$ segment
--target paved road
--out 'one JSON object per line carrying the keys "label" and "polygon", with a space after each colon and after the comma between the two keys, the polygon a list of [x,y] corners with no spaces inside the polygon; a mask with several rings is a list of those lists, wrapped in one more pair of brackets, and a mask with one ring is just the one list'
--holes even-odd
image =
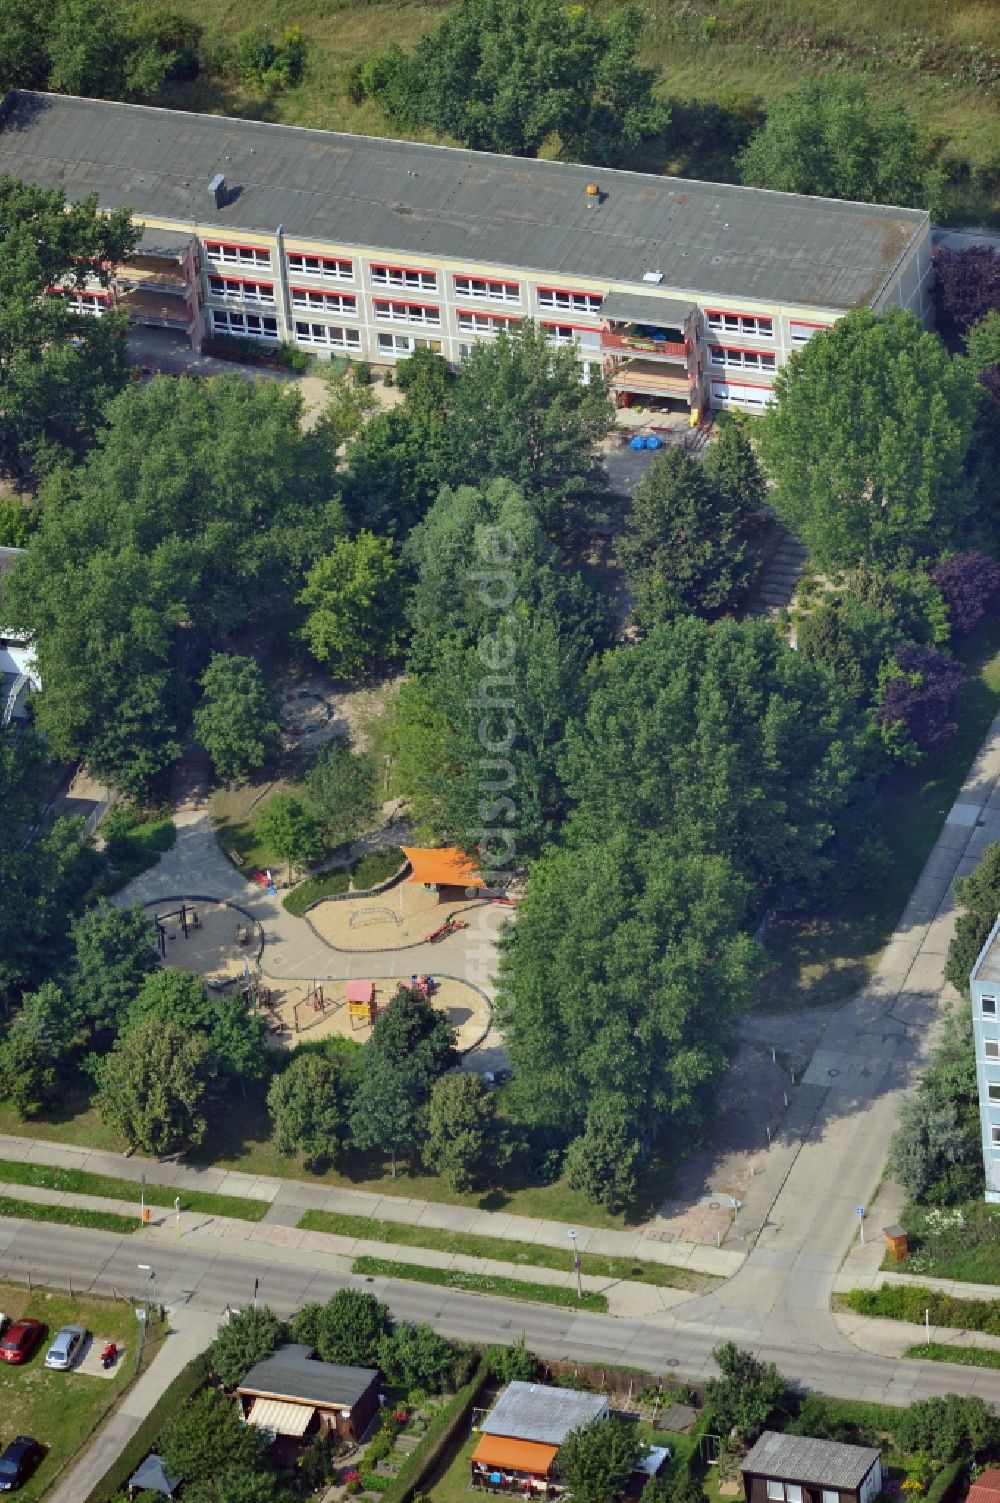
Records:
{"label": "paved road", "polygon": [[[529,1346],[545,1358],[617,1364],[698,1381],[712,1373],[711,1351],[719,1338],[708,1330],[676,1326],[668,1316],[634,1321],[460,1293],[388,1279],[363,1280],[331,1269],[332,1258],[280,1249],[271,1257],[158,1242],[140,1241],[72,1228],[59,1228],[8,1220],[0,1223],[0,1279],[25,1279],[27,1274],[50,1285],[137,1298],[144,1284],[136,1262],[151,1262],[157,1271],[157,1296],[172,1308],[219,1318],[227,1305],[238,1307],[252,1298],[254,1279],[260,1279],[259,1297],[283,1316],[311,1300],[323,1300],[347,1285],[367,1287],[387,1301],[398,1318],[429,1322],[446,1336],[481,1341],[514,1339],[523,1331]],[[973,1392],[1000,1403],[1000,1372],[917,1362],[901,1362],[859,1351],[845,1343],[843,1352],[823,1350],[804,1330],[795,1342],[765,1338],[749,1344],[778,1364],[785,1376],[808,1390],[902,1405],[930,1393]]]}

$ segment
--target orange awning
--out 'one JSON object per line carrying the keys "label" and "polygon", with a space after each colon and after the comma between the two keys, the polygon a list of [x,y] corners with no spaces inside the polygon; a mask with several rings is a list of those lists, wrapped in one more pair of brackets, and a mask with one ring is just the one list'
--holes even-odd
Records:
{"label": "orange awning", "polygon": [[526,1472],[541,1476],[547,1475],[558,1452],[557,1446],[490,1435],[483,1435],[471,1458],[473,1462],[503,1470]]}
{"label": "orange awning", "polygon": [[481,888],[486,886],[476,867],[475,861],[457,848],[403,848],[403,852],[413,868],[407,882],[429,885],[444,885]]}

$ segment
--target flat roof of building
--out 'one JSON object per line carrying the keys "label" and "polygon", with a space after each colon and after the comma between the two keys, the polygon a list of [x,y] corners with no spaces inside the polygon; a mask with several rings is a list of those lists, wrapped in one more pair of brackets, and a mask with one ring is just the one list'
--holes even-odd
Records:
{"label": "flat roof of building", "polygon": [[515,1380],[506,1386],[481,1424],[482,1434],[560,1447],[570,1432],[606,1414],[608,1407],[605,1395]]}
{"label": "flat roof of building", "polygon": [[855,1491],[881,1457],[879,1449],[815,1438],[765,1431],[744,1458],[740,1466],[743,1471],[780,1480]]}
{"label": "flat roof of building", "polygon": [[[280,224],[293,237],[437,258],[627,284],[647,293],[646,273],[660,272],[662,290],[839,309],[871,302],[930,219],[925,211],[806,197],[742,187],[328,132],[234,118],[25,91],[11,91],[0,108],[0,172],[64,190],[72,200],[94,191],[105,210],[127,206],[137,215],[218,228],[219,233],[273,233]],[[228,190],[218,203],[208,184],[223,173]],[[600,188],[599,198],[586,193],[591,182]]]}
{"label": "flat roof of building", "polygon": [[970,981],[976,982],[995,983],[1000,982],[1000,917],[998,917],[986,940],[971,972]]}

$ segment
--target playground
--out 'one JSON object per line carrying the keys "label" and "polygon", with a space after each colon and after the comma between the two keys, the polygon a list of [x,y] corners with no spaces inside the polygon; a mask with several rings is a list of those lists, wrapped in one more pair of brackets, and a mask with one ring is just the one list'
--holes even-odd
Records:
{"label": "playground", "polygon": [[208,986],[218,988],[226,986],[253,972],[261,947],[261,935],[257,923],[231,905],[223,902],[202,902],[195,900],[165,899],[145,906],[154,927],[154,937],[162,964],[200,974]]}
{"label": "playground", "polygon": [[469,898],[461,889],[449,889],[445,896],[409,882],[402,882],[374,896],[322,902],[308,912],[308,921],[318,935],[329,945],[341,951],[374,952],[388,951],[422,943],[434,935],[446,954],[448,933],[467,926],[472,909],[482,906],[484,899]]}
{"label": "playground", "polygon": [[[409,983],[409,977],[308,981],[271,977],[265,973],[260,977],[256,992],[268,1031],[267,1040],[273,1047],[294,1048],[298,1043],[338,1036],[364,1043],[369,1039],[374,1021],[391,1000],[401,983]],[[436,976],[418,978],[425,983],[431,1005],[445,1013],[456,1032],[456,1046],[461,1052],[469,1049],[483,1037],[490,1025],[490,1009],[484,997],[475,988],[457,978]]]}

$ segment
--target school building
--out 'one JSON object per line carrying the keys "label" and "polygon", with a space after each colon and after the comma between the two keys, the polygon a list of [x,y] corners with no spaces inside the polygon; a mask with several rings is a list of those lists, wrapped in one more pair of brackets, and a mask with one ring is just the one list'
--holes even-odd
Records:
{"label": "school building", "polygon": [[701,413],[706,407],[760,410],[768,403],[775,371],[816,332],[856,306],[904,306],[930,321],[932,266],[929,215],[920,210],[812,198],[734,186],[566,164],[51,94],[11,90],[0,104],[0,172],[65,190],[72,200],[92,192],[107,211],[127,205],[143,229],[137,252],[106,289],[95,286],[73,293],[75,306],[98,317],[111,302],[126,307],[134,322],[180,331],[196,349],[207,336],[226,334],[387,365],[427,347],[458,363],[474,344],[527,317],[538,321],[554,344],[575,348],[584,382],[603,370],[619,405]]}

